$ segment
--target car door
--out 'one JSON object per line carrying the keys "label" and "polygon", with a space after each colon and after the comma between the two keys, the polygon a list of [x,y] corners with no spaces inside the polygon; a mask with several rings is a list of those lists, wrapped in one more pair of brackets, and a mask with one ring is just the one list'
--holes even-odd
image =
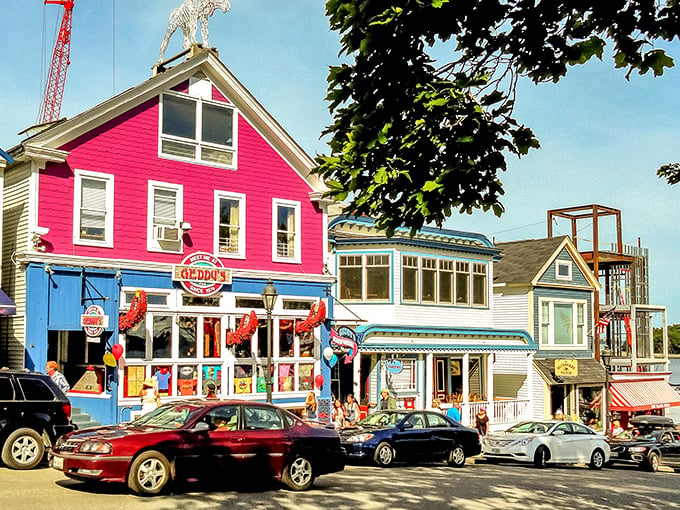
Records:
{"label": "car door", "polygon": [[430,441],[431,431],[427,426],[427,421],[424,413],[416,412],[409,415],[403,423],[408,425],[405,427],[395,428],[393,432],[393,444],[398,458],[405,458],[416,459],[428,457],[432,454]]}
{"label": "car door", "polygon": [[293,443],[292,432],[279,411],[274,407],[252,404],[246,404],[242,406],[243,426],[236,435],[237,451],[235,456],[238,463],[238,469],[259,476],[273,476],[281,473],[291,450]]}
{"label": "car door", "polygon": [[680,466],[680,438],[677,432],[671,431],[666,431],[660,436],[659,448],[661,452],[661,464],[669,466]]}
{"label": "car door", "polygon": [[434,459],[445,457],[451,450],[452,444],[460,444],[459,429],[451,425],[443,416],[436,413],[425,413],[428,428],[430,432],[429,447],[429,456]]}
{"label": "car door", "polygon": [[557,425],[552,432],[547,441],[551,454],[551,462],[563,462],[567,463],[575,461],[576,453],[574,450],[575,443],[577,439],[574,434],[571,423],[565,422]]}

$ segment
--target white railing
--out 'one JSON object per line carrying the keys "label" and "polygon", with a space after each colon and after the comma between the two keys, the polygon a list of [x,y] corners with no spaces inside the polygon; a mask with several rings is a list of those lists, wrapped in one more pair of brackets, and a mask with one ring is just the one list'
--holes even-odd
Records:
{"label": "white railing", "polygon": [[461,416],[461,420],[464,425],[470,426],[474,424],[476,414],[483,408],[487,409],[487,414],[492,425],[507,424],[512,424],[530,418],[529,399],[509,399],[507,400],[496,400],[491,403],[487,401],[469,402],[460,404]]}

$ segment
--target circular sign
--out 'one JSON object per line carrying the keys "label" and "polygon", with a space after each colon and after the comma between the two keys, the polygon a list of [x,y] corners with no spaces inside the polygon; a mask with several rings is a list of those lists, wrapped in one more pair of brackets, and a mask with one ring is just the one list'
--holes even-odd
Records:
{"label": "circular sign", "polygon": [[393,359],[386,361],[386,370],[393,374],[398,374],[402,372],[403,370],[403,364],[400,360],[396,359]]}
{"label": "circular sign", "polygon": [[186,257],[181,264],[174,267],[173,279],[180,282],[183,288],[192,294],[199,296],[209,296],[218,292],[222,289],[223,285],[231,283],[231,273],[229,269],[224,268],[220,260],[211,254],[204,252],[197,252]]}
{"label": "circular sign", "polygon": [[105,313],[103,308],[98,305],[92,305],[87,308],[85,312],[81,317],[81,323],[87,336],[92,337],[98,337],[103,333],[105,325]]}

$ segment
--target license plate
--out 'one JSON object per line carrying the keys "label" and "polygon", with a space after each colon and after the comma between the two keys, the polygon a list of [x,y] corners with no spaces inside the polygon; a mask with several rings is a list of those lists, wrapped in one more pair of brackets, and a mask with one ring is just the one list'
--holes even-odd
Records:
{"label": "license plate", "polygon": [[618,455],[618,452],[611,452],[610,455],[612,457],[618,457],[619,453]]}
{"label": "license plate", "polygon": [[52,468],[62,470],[63,468],[63,458],[61,457],[54,456],[52,460]]}
{"label": "license plate", "polygon": [[498,448],[492,448],[491,451],[492,454],[500,454],[500,449]]}

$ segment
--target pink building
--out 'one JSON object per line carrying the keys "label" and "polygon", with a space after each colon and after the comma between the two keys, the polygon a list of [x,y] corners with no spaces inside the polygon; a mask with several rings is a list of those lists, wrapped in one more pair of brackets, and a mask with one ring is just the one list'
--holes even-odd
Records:
{"label": "pink building", "polygon": [[[299,408],[309,390],[329,391],[314,384],[319,375],[329,379],[326,365],[319,362],[319,354],[328,341],[326,329],[317,327],[312,334],[295,334],[295,321],[307,318],[313,305],[326,297],[332,278],[323,273],[327,247],[325,186],[311,171],[314,163],[211,51],[195,46],[187,60],[156,72],[152,78],[74,117],[51,124],[9,151],[15,162],[4,167],[2,287],[17,304],[17,315],[3,322],[7,330],[0,338],[0,365],[41,370],[48,358],[58,361],[70,384],[69,398],[97,421],[109,423],[128,418],[139,406],[139,391],[144,378],[154,377],[164,399],[205,396],[211,387],[220,395],[264,400],[267,347],[266,312],[260,292],[271,278],[279,294],[272,313],[273,402]],[[119,328],[119,316],[141,309],[141,293],[146,295],[147,306],[128,329]],[[258,327],[241,336],[232,334],[251,311],[258,319]],[[108,354],[117,342],[124,347],[116,366]]]}

